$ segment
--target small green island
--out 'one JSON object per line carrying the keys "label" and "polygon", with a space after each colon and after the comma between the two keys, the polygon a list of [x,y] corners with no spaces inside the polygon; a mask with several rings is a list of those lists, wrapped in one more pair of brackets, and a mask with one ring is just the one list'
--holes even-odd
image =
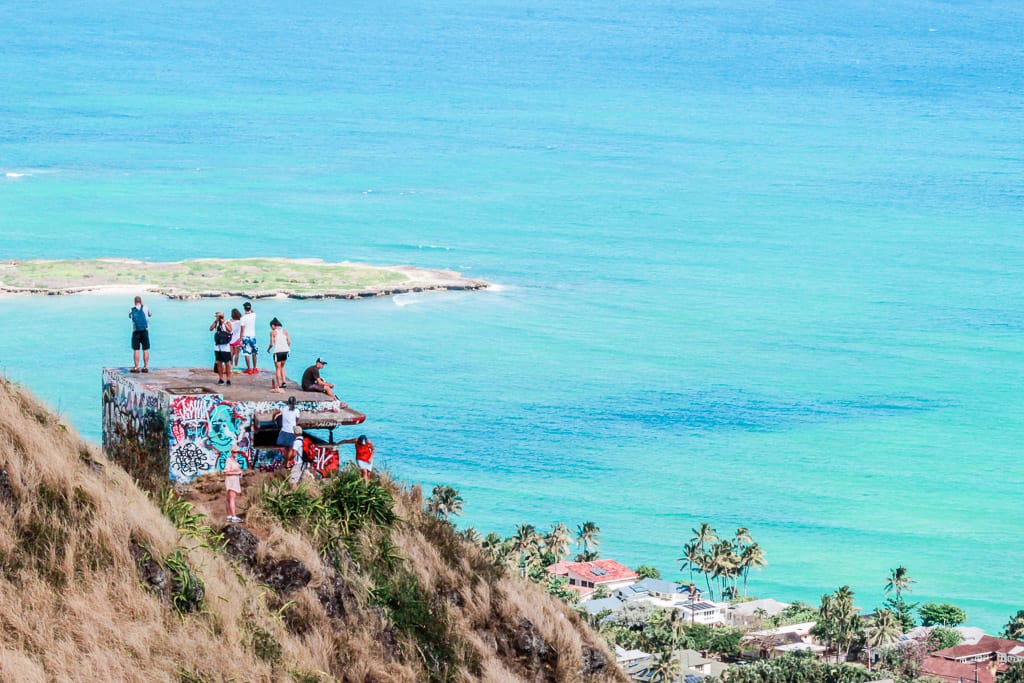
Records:
{"label": "small green island", "polygon": [[463,278],[458,272],[400,265],[384,266],[345,262],[331,263],[316,259],[257,258],[220,259],[195,259],[171,262],[156,262],[109,258],[90,259],[5,261],[0,264],[0,293],[13,294],[62,295],[116,291],[153,292],[175,299],[190,299],[223,297],[321,299],[353,299],[395,295],[409,292],[479,290],[490,286],[486,281]]}

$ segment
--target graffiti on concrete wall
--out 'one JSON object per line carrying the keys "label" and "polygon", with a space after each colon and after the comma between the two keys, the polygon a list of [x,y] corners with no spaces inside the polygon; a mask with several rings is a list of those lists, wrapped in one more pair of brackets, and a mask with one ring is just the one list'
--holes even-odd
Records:
{"label": "graffiti on concrete wall", "polygon": [[[121,464],[147,488],[158,489],[170,482],[189,482],[197,477],[222,471],[233,448],[237,447],[243,453],[238,462],[242,468],[272,471],[292,467],[289,450],[272,445],[274,425],[270,418],[283,404],[278,401],[243,401],[232,403],[219,394],[194,394],[178,395],[147,386],[144,377],[126,375],[125,369],[109,368],[103,370],[103,445],[109,456]],[[311,460],[313,469],[321,476],[328,476],[339,469],[337,446],[317,442],[311,433],[306,441],[306,456]],[[308,415],[324,409],[318,402],[299,402],[300,412]],[[269,431],[257,447],[255,437],[261,428]]]}
{"label": "graffiti on concrete wall", "polygon": [[223,470],[232,448],[239,447],[243,453],[239,458],[239,464],[244,470],[251,467],[249,454],[251,442],[250,436],[251,412],[248,416],[238,410],[236,404],[225,401],[220,395],[208,394],[195,396],[177,396],[171,402],[168,433],[169,449],[169,472],[171,480],[189,480],[199,475]]}
{"label": "graffiti on concrete wall", "polygon": [[105,370],[103,374],[102,398],[103,446],[108,456],[120,464],[141,483],[145,485],[165,479],[166,442],[164,437],[166,421],[166,406],[160,394],[136,382],[130,381],[119,372]]}
{"label": "graffiti on concrete wall", "polygon": [[339,454],[336,446],[322,445],[313,443],[309,443],[305,450],[307,457],[311,460],[314,470],[322,477],[328,476],[333,472],[337,472],[339,467]]}

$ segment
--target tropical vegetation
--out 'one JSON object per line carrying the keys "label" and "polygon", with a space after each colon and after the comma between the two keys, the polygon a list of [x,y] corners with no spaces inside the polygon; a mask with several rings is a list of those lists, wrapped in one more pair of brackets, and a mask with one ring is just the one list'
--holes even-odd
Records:
{"label": "tropical vegetation", "polygon": [[1002,635],[1007,638],[1024,641],[1024,610],[1019,610],[1008,622],[1005,626]]}
{"label": "tropical vegetation", "polygon": [[918,611],[923,626],[957,626],[967,621],[968,616],[966,612],[958,606],[948,603],[942,603],[926,602],[918,607]]}
{"label": "tropical vegetation", "polygon": [[884,590],[887,597],[885,605],[895,613],[901,624],[904,632],[908,631],[916,625],[913,612],[918,603],[909,603],[904,600],[903,592],[911,593],[911,585],[916,582],[909,574],[907,568],[903,565],[891,570]]}
{"label": "tropical vegetation", "polygon": [[[877,680],[877,677],[866,669],[844,664],[829,664],[801,654],[789,654],[775,659],[759,661],[747,666],[739,667],[731,667],[718,679],[724,683],[862,683]],[[710,683],[717,679],[705,679]]]}
{"label": "tropical vegetation", "polygon": [[689,572],[690,582],[694,583],[693,576],[695,572],[704,576],[708,594],[712,600],[716,599],[715,581],[720,599],[733,599],[741,595],[738,585],[741,578],[743,583],[742,595],[746,595],[747,583],[750,570],[763,568],[767,563],[764,551],[752,538],[747,528],[739,527],[732,539],[722,539],[708,522],[703,522],[697,527],[692,529],[693,536],[683,547],[683,554],[677,561],[681,563],[680,570]]}

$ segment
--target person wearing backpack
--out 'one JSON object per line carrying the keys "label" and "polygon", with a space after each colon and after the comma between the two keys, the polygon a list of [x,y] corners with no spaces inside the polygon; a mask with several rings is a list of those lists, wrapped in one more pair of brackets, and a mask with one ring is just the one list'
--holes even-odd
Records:
{"label": "person wearing backpack", "polygon": [[214,332],[215,364],[218,376],[218,385],[231,384],[231,350],[230,345],[232,334],[232,325],[224,317],[223,313],[219,311],[215,313],[215,319],[209,329]]}
{"label": "person wearing backpack", "polygon": [[[151,316],[149,309],[143,305],[141,296],[135,296],[134,305],[129,314],[133,327],[131,342],[134,359],[134,365],[130,372],[135,373],[148,373],[150,342],[148,330],[148,320]],[[144,364],[141,369],[139,366],[140,349],[142,352]]]}

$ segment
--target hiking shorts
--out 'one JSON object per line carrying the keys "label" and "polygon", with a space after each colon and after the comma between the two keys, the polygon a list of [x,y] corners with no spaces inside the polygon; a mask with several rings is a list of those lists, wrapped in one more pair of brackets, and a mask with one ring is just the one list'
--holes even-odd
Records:
{"label": "hiking shorts", "polygon": [[141,350],[150,350],[150,343],[148,330],[136,330],[132,332],[131,343],[131,348],[136,351]]}

